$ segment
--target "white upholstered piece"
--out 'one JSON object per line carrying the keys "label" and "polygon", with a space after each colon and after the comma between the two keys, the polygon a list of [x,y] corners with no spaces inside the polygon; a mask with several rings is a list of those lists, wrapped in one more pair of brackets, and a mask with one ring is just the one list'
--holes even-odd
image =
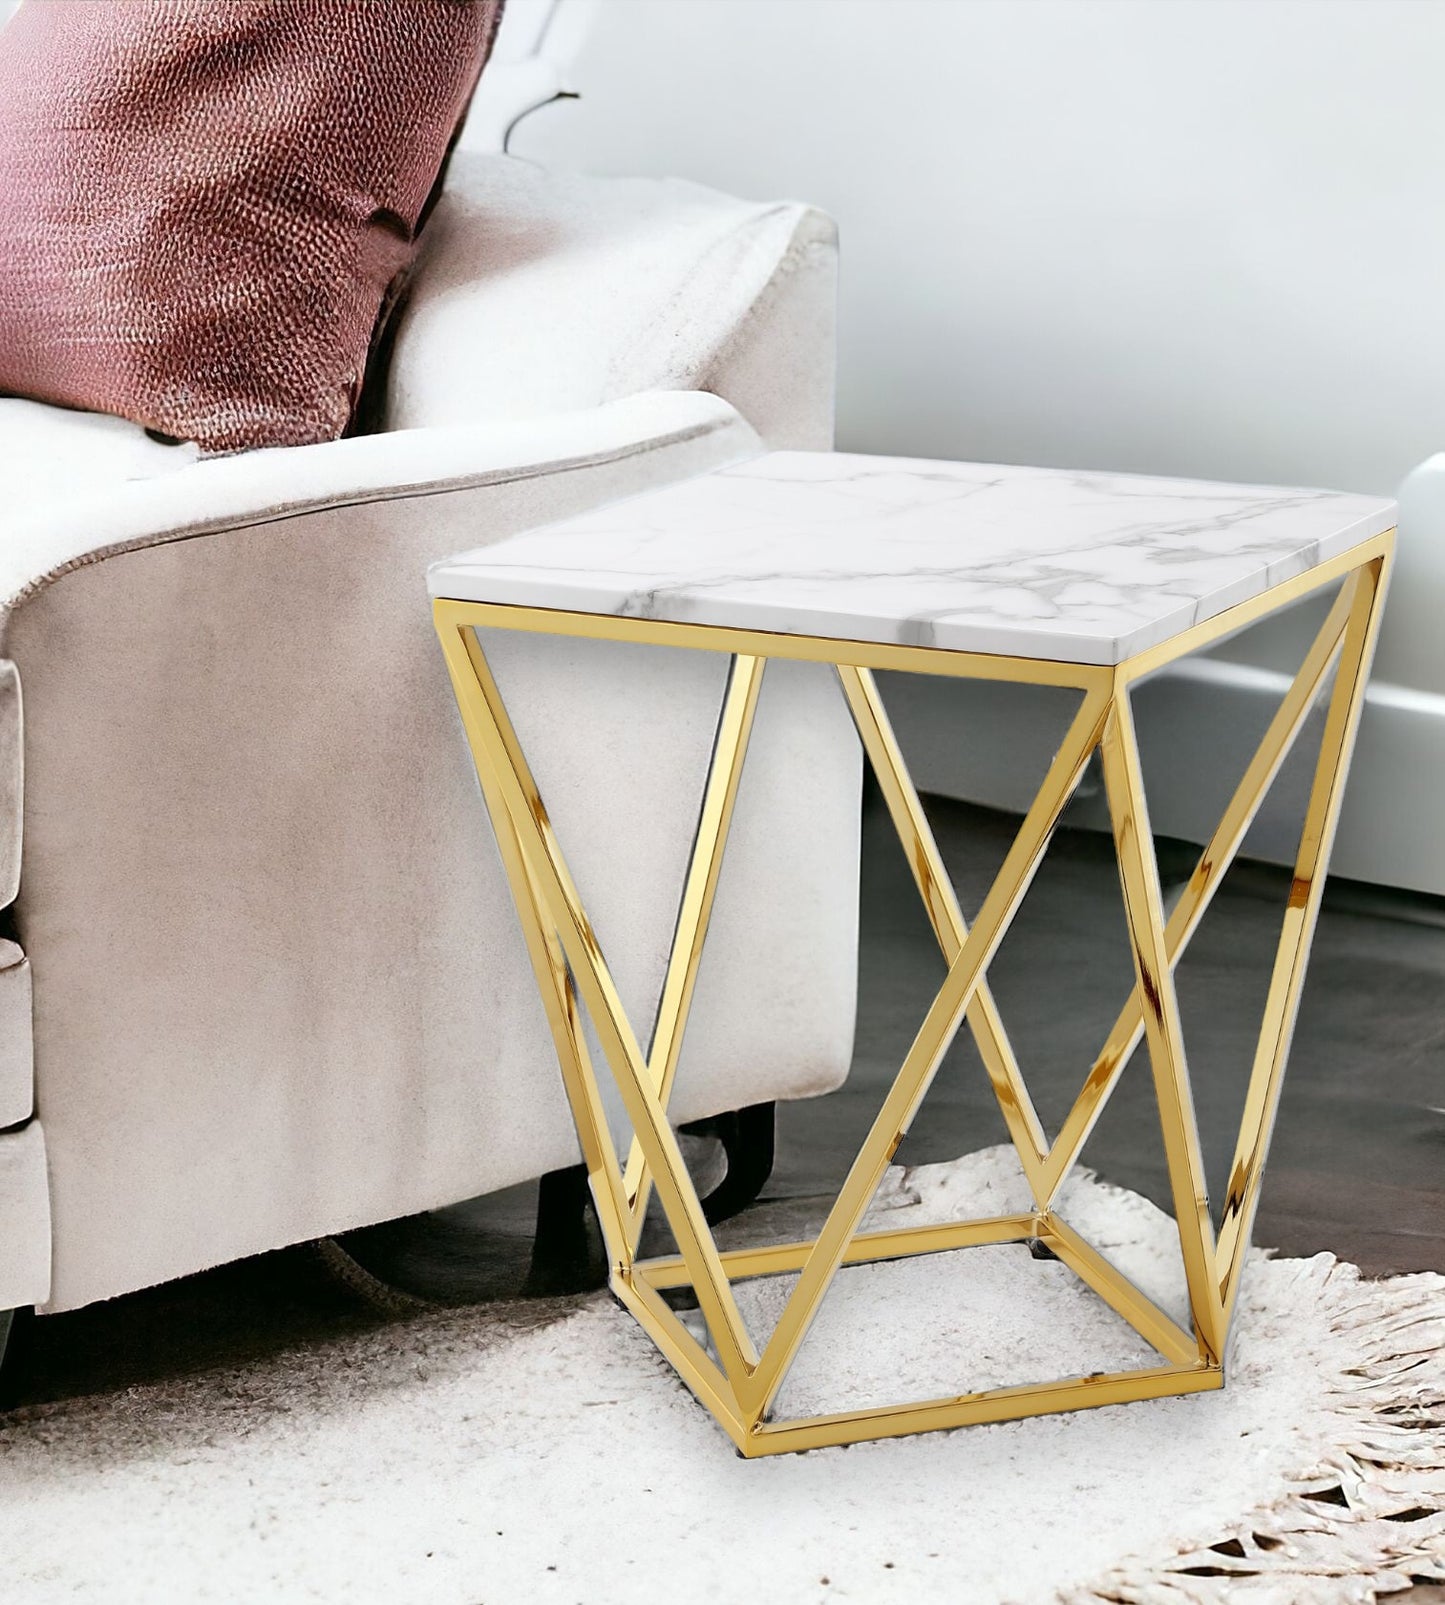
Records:
{"label": "white upholstered piece", "polygon": [[[432,432],[342,444],[349,495],[300,450],[258,477],[254,459],[202,465],[117,495],[87,557],[74,544],[99,503],[55,519],[52,550],[26,547],[46,582],[17,586],[0,645],[18,664],[27,704],[27,799],[18,934],[35,967],[35,1101],[46,1122],[55,1228],[52,1308],[66,1308],[279,1244],[453,1201],[571,1161],[576,1140],[425,604],[424,568],[445,553],[758,452],[756,435],[717,399],[678,395],[634,400],[588,415],[491,428],[490,455]],[[768,685],[678,1096],[679,1117],[830,1087],[847,1071],[854,1011],[858,755],[827,676],[801,672]],[[721,662],[689,656],[662,685],[655,665],[606,648],[568,658],[533,640],[499,656],[629,1001],[642,1017],[660,975],[721,687]],[[364,468],[396,451],[416,474],[385,489]],[[194,504],[184,482],[206,475],[212,487]],[[469,474],[446,453],[471,451]]]}
{"label": "white upholstered piece", "polygon": [[0,1131],[27,1121],[33,1113],[33,1064],[31,1018],[32,1000],[30,969],[24,953],[15,942],[0,939]]}
{"label": "white upholstered piece", "polygon": [[589,32],[599,0],[508,0],[492,54],[475,93],[460,140],[463,149],[496,152],[505,149],[509,133],[523,117],[572,91],[572,65]]}
{"label": "white upholstered piece", "polygon": [[40,1122],[34,1121],[19,1130],[0,1132],[0,1219],[4,1228],[0,1235],[0,1310],[39,1304],[46,1300],[50,1285],[51,1220],[47,1186],[45,1141]]}
{"label": "white upholstered piece", "polygon": [[0,398],[0,481],[4,484],[8,516],[44,515],[61,503],[81,495],[167,474],[198,461],[199,451],[193,443],[166,445],[150,438],[140,425],[115,417],[71,410],[13,397]]}
{"label": "white upholstered piece", "polygon": [[552,173],[519,160],[460,152],[430,223],[420,263],[399,323],[389,382],[388,421],[392,428],[409,428],[592,406],[646,389],[710,389],[734,403],[770,443],[812,449],[831,445],[833,366],[831,354],[836,246],[832,220],[798,203],[748,203],[680,180],[588,178]]}
{"label": "white upholstered piece", "polygon": [[0,658],[0,907],[13,901],[18,892],[22,853],[23,782],[23,702],[18,673],[10,661]]}
{"label": "white upholstered piece", "polygon": [[[1,1306],[47,1298],[41,1273],[54,1255],[48,1309],[63,1310],[276,1246],[452,1202],[569,1162],[576,1154],[572,1123],[427,608],[425,567],[448,554],[782,445],[828,445],[831,427],[833,246],[827,226],[796,209],[809,242],[733,203],[657,189],[652,238],[667,234],[666,207],[682,206],[689,238],[716,213],[742,229],[757,296],[671,301],[654,278],[651,323],[693,341],[691,365],[621,367],[554,334],[557,308],[625,306],[644,335],[650,318],[621,250],[570,252],[566,243],[615,206],[613,189],[568,179],[541,205],[545,181],[493,158],[488,219],[496,240],[527,243],[528,266],[509,258],[501,331],[470,317],[493,301],[461,294],[443,251],[423,268],[458,292],[399,340],[402,372],[444,380],[445,410],[379,436],[202,462],[121,422],[0,399],[0,468],[9,498],[0,574],[0,721],[0,875],[20,876],[13,929],[34,970],[34,1107],[43,1121],[0,1136],[0,1251]],[[774,674],[765,690],[676,1098],[681,1118],[832,1087],[847,1073],[854,1010],[859,761],[851,728],[824,674]],[[502,641],[494,649],[630,1006],[643,1019],[659,980],[721,691],[721,663],[691,655],[660,685],[653,656]],[[23,1121],[30,1106],[21,1060],[0,1064],[0,1091]],[[0,1010],[17,1003],[24,971],[0,964]],[[629,394],[626,374],[660,373],[666,394]],[[486,186],[487,161],[473,157],[468,181]],[[567,378],[573,345],[587,383]],[[568,267],[547,269],[551,241]],[[460,274],[488,271],[464,253]]]}
{"label": "white upholstered piece", "polygon": [[[753,438],[734,410],[706,394],[634,395],[605,407],[562,414],[518,415],[467,425],[393,432],[295,448],[278,448],[170,465],[166,458],[154,459],[155,472],[118,475],[104,456],[93,468],[79,452],[61,490],[20,500],[10,508],[0,555],[0,600],[12,601],[72,568],[126,550],[373,500],[391,501],[504,480],[545,476],[711,434],[738,432],[742,441]],[[17,402],[46,417],[57,433],[56,454],[70,451],[69,420],[94,416]],[[0,400],[0,474],[22,467],[7,426],[6,402]],[[17,443],[21,449],[33,446],[34,432]],[[123,422],[147,445],[143,432]]]}

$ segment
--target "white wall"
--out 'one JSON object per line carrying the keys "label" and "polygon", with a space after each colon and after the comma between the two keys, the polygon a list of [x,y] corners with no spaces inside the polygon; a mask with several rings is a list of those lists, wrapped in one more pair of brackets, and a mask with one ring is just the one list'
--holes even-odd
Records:
{"label": "white wall", "polygon": [[[752,197],[798,196],[825,206],[842,224],[839,439],[844,448],[1390,491],[1445,435],[1445,0],[600,0],[514,0],[479,139],[498,141],[514,106],[551,92],[559,68],[586,97],[545,109],[520,125],[510,147],[522,156],[603,173],[679,173]],[[1399,563],[1335,863],[1346,874],[1445,893],[1445,456],[1406,488]],[[1247,665],[1292,669],[1302,649],[1298,620],[1227,646],[1239,672],[1211,681],[1212,730],[1182,749],[1171,728],[1199,698],[1192,682],[1158,704],[1153,816],[1159,828],[1192,836],[1211,825],[1208,779],[1243,767],[1243,746],[1279,688]],[[925,778],[939,790],[997,804],[1014,801],[1008,755],[1030,710],[906,703],[894,709],[939,767]],[[1287,798],[1265,827],[1267,857],[1288,832],[1298,798]],[[547,59],[524,59],[544,31]],[[937,739],[947,711],[955,739]]]}
{"label": "white wall", "polygon": [[[1445,0],[603,0],[572,70],[582,102],[543,110],[519,127],[511,149],[542,161],[608,173],[677,173],[753,197],[798,196],[825,206],[842,225],[839,444],[848,449],[1305,484],[1388,494],[1445,436]],[[1445,457],[1408,487],[1397,572],[1334,863],[1343,874],[1445,895]],[[1156,828],[1202,840],[1305,647],[1307,608],[1226,645],[1202,698],[1198,678],[1157,686],[1138,710]],[[960,684],[941,689],[909,680],[889,692],[921,783],[948,794],[1006,806],[1020,801],[1013,757],[1049,726],[1050,711]],[[1246,847],[1261,857],[1292,857],[1306,772],[1300,765],[1282,777]]]}
{"label": "white wall", "polygon": [[831,210],[842,226],[840,444],[855,449],[1166,472],[1390,492],[1413,464],[1445,443],[1445,5],[1433,0],[670,0],[606,0],[574,69],[584,100],[538,113],[513,138],[516,153],[599,172],[678,173],[753,197],[802,196]]}

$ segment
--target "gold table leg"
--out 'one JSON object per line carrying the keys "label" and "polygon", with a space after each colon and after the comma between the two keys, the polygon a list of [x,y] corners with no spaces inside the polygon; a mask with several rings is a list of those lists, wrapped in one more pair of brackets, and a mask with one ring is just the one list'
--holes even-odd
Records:
{"label": "gold table leg", "polygon": [[[1393,531],[1112,669],[438,599],[435,621],[551,1030],[607,1244],[612,1288],[745,1455],[753,1456],[1221,1387],[1224,1352],[1378,627]],[[814,1240],[719,1252],[666,1116],[766,662],[772,656],[833,663],[948,968],[947,973],[829,1215]],[[732,662],[657,1017],[647,1052],[629,1022],[476,634],[479,626],[647,641],[730,653]],[[1159,1365],[782,1422],[771,1417],[780,1386],[840,1265],[1039,1238],[1160,1354]],[[1090,757],[1102,756],[1136,984],[1053,1144],[1048,1143],[988,985],[987,973]],[[1218,1236],[1210,1219],[1174,981],[1176,966],[1333,668],[1335,679]],[[1342,589],[1170,917],[1165,919],[1129,695],[1139,677],[1336,581]],[[972,927],[966,925],[871,674],[876,667],[1071,686],[1083,693],[1077,712]],[[1054,1212],[1059,1189],[1140,1040],[1147,1041],[1191,1309],[1190,1332],[1162,1311]],[[860,1231],[865,1211],[959,1027],[969,1024],[1034,1198],[1025,1214],[890,1231]],[[757,1353],[733,1295],[738,1280],[784,1272],[798,1277],[769,1341]],[[580,1019],[587,1010],[635,1134],[625,1164],[612,1141]],[[676,1257],[638,1260],[641,1223],[654,1188],[679,1247]],[[710,1341],[705,1347],[662,1297],[685,1285],[695,1291]]]}

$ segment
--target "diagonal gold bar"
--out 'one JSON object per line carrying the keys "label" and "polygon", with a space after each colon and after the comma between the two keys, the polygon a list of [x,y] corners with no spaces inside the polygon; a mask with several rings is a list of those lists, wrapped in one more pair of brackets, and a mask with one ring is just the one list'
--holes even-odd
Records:
{"label": "diagonal gold bar", "polygon": [[1077,1276],[1089,1286],[1161,1354],[1174,1364],[1191,1365],[1206,1357],[1201,1354],[1199,1344],[1139,1289],[1110,1264],[1092,1245],[1056,1214],[1049,1212],[1041,1218],[1039,1236]]}
{"label": "diagonal gold bar", "polygon": [[540,892],[513,831],[510,842],[503,852],[504,860],[514,855],[529,889],[534,914],[532,920],[522,920],[526,942],[540,986],[539,958],[549,971],[557,1021],[550,1020],[555,1048],[573,1055],[581,1073],[563,1086],[573,1113],[610,1264],[622,1267],[630,1265],[635,1249],[621,1167],[590,1059],[575,987],[556,930],[547,920]]}
{"label": "diagonal gold bar", "polygon": [[[488,768],[477,760],[477,772],[494,826],[500,856],[518,907],[519,921],[560,1066],[576,1065],[578,1074],[564,1074],[564,1086],[575,1122],[610,1262],[624,1267],[630,1264],[633,1246],[629,1231],[629,1208],[617,1155],[591,1065],[571,980],[554,928],[549,926],[517,836]],[[478,749],[474,730],[477,692],[469,658],[459,631],[449,627],[438,631],[458,705],[475,754]]]}
{"label": "diagonal gold bar", "polygon": [[633,1314],[693,1394],[713,1415],[741,1452],[746,1452],[748,1426],[739,1414],[734,1393],[728,1379],[654,1287],[632,1273],[614,1279],[613,1290],[620,1301]]}
{"label": "diagonal gold bar", "polygon": [[[693,1269],[695,1289],[724,1369],[735,1388],[756,1366],[757,1358],[721,1264],[696,1193],[593,930],[586,915],[487,662],[473,629],[464,628],[461,636],[475,683],[465,686],[470,715],[466,725],[480,766],[485,766],[518,839],[531,880],[566,952],[577,987],[591,1016],[633,1128],[638,1135],[679,1248]],[[583,1067],[573,1059],[563,1073],[585,1078]]]}
{"label": "diagonal gold bar", "polygon": [[1193,1317],[1207,1360],[1218,1364],[1223,1352],[1223,1314],[1213,1276],[1213,1236],[1173,975],[1164,940],[1161,892],[1127,690],[1121,687],[1113,702],[1100,747],[1139,995],[1143,1001],[1144,1022]]}
{"label": "diagonal gold bar", "polygon": [[[766,660],[751,656],[734,657],[718,723],[704,795],[650,1048],[648,1068],[662,1107],[668,1105],[681,1050],[755,714]],[[631,1214],[630,1239],[634,1250],[641,1232],[652,1183],[639,1141],[635,1136],[623,1181]]]}
{"label": "diagonal gold bar", "polygon": [[1110,705],[1105,691],[1087,693],[991,887],[975,923],[953,964],[855,1161],[770,1338],[756,1372],[739,1394],[747,1414],[756,1421],[764,1415],[799,1347],[883,1174],[957,1029],[975,989],[1030,884],[1060,816],[1100,738]]}
{"label": "diagonal gold bar", "polygon": [[1389,554],[1363,568],[1353,591],[1341,659],[1318,758],[1237,1145],[1229,1176],[1214,1267],[1227,1322],[1236,1298],[1301,995],[1307,959],[1325,885],[1325,871],[1337,824],[1382,613]]}
{"label": "diagonal gold bar", "polygon": [[[967,937],[967,924],[870,669],[839,665],[837,672],[859,736],[881,790],[946,964],[953,964]],[[1047,1141],[986,978],[980,980],[965,1014],[1022,1166],[1037,1203]]]}
{"label": "diagonal gold bar", "polygon": [[[1255,752],[1166,925],[1165,938],[1170,968],[1179,962],[1242,845],[1252,821],[1309,716],[1338,651],[1349,612],[1351,578],[1337,598]],[[1137,986],[1117,1019],[1080,1092],[1044,1160],[1036,1202],[1043,1208],[1051,1204],[1143,1036],[1143,1016]]]}

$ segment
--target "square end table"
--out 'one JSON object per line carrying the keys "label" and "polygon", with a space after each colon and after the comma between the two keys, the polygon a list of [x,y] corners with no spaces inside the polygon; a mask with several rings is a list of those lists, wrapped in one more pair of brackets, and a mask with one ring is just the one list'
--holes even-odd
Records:
{"label": "square end table", "polygon": [[[435,621],[545,1008],[608,1249],[611,1286],[745,1457],[1217,1388],[1379,621],[1395,534],[1393,502],[1340,493],[828,453],[772,452],[443,561],[429,571]],[[832,664],[907,857],[948,971],[820,1232],[809,1241],[719,1252],[668,1119],[668,1107],[764,667],[775,657]],[[677,645],[732,657],[659,1008],[646,1049],[625,1011],[482,648],[482,628]],[[1158,1365],[791,1420],[775,1418],[777,1392],[840,1265],[1025,1240],[1043,1244],[1157,1351]],[[1136,985],[1052,1144],[1047,1140],[989,988],[988,970],[1085,767],[1101,757]],[[1218,1230],[1209,1209],[1173,975],[1179,961],[1313,705],[1325,697],[1328,711]],[[1331,585],[1338,594],[1178,901],[1166,919],[1129,696],[1140,678]],[[876,669],[1073,687],[1080,704],[973,924],[966,924],[872,676]],[[864,1214],[949,1045],[965,1021],[974,1036],[1030,1189],[1032,1208],[1020,1214],[887,1231],[861,1231]],[[1188,1329],[1158,1307],[1057,1214],[1058,1192],[1139,1041],[1147,1042],[1189,1303]],[[796,1275],[780,1320],[759,1353],[733,1295],[741,1278]],[[635,1134],[625,1159],[612,1140],[582,1025],[585,1008]],[[679,1251],[664,1259],[638,1257],[643,1218],[654,1187]],[[690,1286],[707,1327],[704,1343],[680,1320],[664,1295]]]}

